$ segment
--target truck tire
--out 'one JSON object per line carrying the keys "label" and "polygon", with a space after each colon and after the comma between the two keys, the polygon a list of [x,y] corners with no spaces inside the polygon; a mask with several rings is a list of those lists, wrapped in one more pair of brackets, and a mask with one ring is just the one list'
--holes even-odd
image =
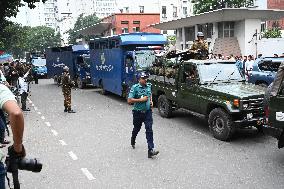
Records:
{"label": "truck tire", "polygon": [[172,116],[172,103],[167,99],[165,95],[160,95],[158,99],[158,109],[159,113],[161,116],[162,117],[168,118]]}
{"label": "truck tire", "polygon": [[80,77],[78,77],[76,82],[78,87],[78,88],[83,89],[86,87],[86,83],[82,81]]}
{"label": "truck tire", "polygon": [[104,88],[102,82],[101,82],[99,86],[101,89],[100,94],[105,95],[107,94],[107,92]]}
{"label": "truck tire", "polygon": [[209,127],[211,132],[216,139],[223,141],[227,141],[231,138],[235,131],[232,120],[230,115],[221,108],[215,108],[210,112],[208,120]]}

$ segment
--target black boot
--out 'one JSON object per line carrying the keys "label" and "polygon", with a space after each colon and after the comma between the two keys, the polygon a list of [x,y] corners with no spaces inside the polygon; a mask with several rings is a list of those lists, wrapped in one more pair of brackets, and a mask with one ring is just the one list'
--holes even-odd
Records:
{"label": "black boot", "polygon": [[134,150],[135,148],[135,138],[133,137],[131,137],[131,145]]}
{"label": "black boot", "polygon": [[76,113],[74,110],[70,109],[69,108],[68,113]]}
{"label": "black boot", "polygon": [[68,111],[66,107],[65,106],[64,112],[67,112]]}
{"label": "black boot", "polygon": [[152,158],[158,154],[159,154],[159,151],[156,151],[152,149],[150,150],[148,150],[148,158]]}

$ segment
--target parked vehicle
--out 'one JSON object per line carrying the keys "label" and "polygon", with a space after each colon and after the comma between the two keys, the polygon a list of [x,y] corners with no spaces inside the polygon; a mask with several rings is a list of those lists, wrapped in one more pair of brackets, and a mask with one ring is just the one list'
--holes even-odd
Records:
{"label": "parked vehicle", "polygon": [[72,45],[74,46],[60,47],[56,47],[50,48],[46,50],[47,72],[48,77],[50,78],[54,78],[54,82],[56,83],[60,83],[60,77],[63,71],[63,66],[68,66],[71,77],[79,88],[84,88],[86,85],[91,83],[90,70],[90,59],[89,50],[88,46],[82,45]]}
{"label": "parked vehicle", "polygon": [[38,58],[33,59],[31,61],[32,65],[36,67],[36,73],[39,78],[46,78],[47,76],[47,70],[46,63],[46,59]]}
{"label": "parked vehicle", "polygon": [[171,78],[165,75],[170,72],[168,68],[160,69],[159,74],[149,76],[149,81],[152,85],[153,97],[156,99],[159,113],[162,117],[171,117],[174,111],[182,108],[194,113],[193,114],[201,116],[207,119],[210,130],[215,138],[225,141],[230,140],[237,128],[242,128],[250,126],[254,126],[258,128],[263,124],[263,118],[264,112],[263,108],[264,88],[246,83],[239,73],[234,61],[190,60],[180,61],[180,58],[163,58],[163,66],[168,65],[175,69]]}
{"label": "parked vehicle", "polygon": [[266,123],[263,128],[264,128],[264,132],[278,139],[278,147],[280,148],[284,147],[284,63],[282,63],[277,74],[276,75],[274,82],[268,87],[265,97],[265,111]]}
{"label": "parked vehicle", "polygon": [[91,71],[92,85],[102,88],[102,94],[109,92],[116,94],[120,96],[126,97],[130,88],[133,84],[137,82],[136,76],[139,71],[146,70],[150,66],[151,66],[155,59],[155,49],[162,49],[165,44],[166,44],[167,40],[163,35],[154,33],[133,33],[129,34],[122,34],[117,36],[107,37],[98,38],[90,42]]}
{"label": "parked vehicle", "polygon": [[272,83],[274,79],[278,69],[282,61],[283,63],[284,59],[284,58],[281,58],[269,57],[267,58],[262,58],[258,59],[254,62],[253,69],[251,73],[248,78],[248,82],[251,83],[265,87],[267,87]]}

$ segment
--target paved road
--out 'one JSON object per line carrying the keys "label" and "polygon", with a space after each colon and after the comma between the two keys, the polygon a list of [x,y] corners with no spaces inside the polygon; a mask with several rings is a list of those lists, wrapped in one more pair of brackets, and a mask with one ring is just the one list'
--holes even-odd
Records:
{"label": "paved road", "polygon": [[154,134],[155,144],[160,153],[156,159],[147,159],[147,147],[144,130],[138,135],[136,149],[132,149],[130,145],[130,135],[132,127],[131,107],[122,99],[114,95],[101,96],[97,89],[72,90],[72,97],[74,108],[77,112],[76,114],[68,114],[63,112],[63,97],[60,89],[49,80],[40,80],[38,85],[32,85],[32,93],[30,107],[32,111],[25,114],[26,125],[25,134],[25,144],[28,156],[40,158],[44,165],[41,173],[20,172],[20,179],[22,183],[22,188],[59,189],[79,188],[83,189],[98,188],[132,188],[136,189],[153,188],[230,188],[284,188],[284,150],[277,149],[276,142],[273,138],[259,134],[254,130],[239,131],[232,142],[224,142],[216,140],[210,135],[205,121],[184,112],[177,112],[174,118],[166,119],[160,117],[156,109],[154,111]]}

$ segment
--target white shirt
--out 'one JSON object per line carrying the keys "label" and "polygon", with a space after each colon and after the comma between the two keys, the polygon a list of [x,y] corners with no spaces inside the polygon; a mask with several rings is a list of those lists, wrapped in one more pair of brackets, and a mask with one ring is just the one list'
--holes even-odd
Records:
{"label": "white shirt", "polygon": [[249,60],[247,61],[246,62],[246,69],[245,70],[249,72],[253,69],[253,65],[254,61],[253,60]]}
{"label": "white shirt", "polygon": [[19,88],[19,93],[22,94],[24,92],[28,92],[28,84],[25,80],[25,77],[20,77],[18,78]]}

